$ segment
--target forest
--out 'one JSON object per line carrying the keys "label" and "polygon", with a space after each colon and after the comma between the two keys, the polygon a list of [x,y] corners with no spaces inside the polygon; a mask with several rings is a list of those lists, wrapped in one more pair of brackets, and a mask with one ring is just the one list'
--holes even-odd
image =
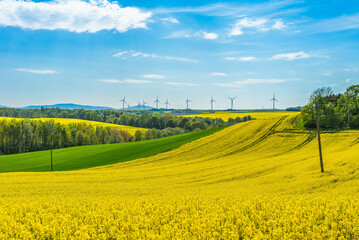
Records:
{"label": "forest", "polygon": [[[193,118],[171,115],[165,114],[141,112],[125,113],[118,110],[107,110],[101,111],[97,110],[95,111],[91,110],[77,109],[73,110],[56,108],[27,109],[5,108],[0,108],[0,116],[6,117],[23,118],[65,118],[89,120],[137,127],[147,128],[151,129],[153,128],[162,130],[166,128],[176,128],[178,127],[186,131],[203,130],[213,127],[220,126],[227,124],[220,118],[213,119],[211,118],[205,118],[197,117]],[[244,121],[251,120],[250,116],[243,119],[239,118],[228,120],[230,124]]]}
{"label": "forest", "polygon": [[[233,124],[239,122],[251,120],[250,115],[242,118],[230,119],[226,123],[221,119],[199,118],[201,117],[189,118],[168,115],[162,116],[158,114],[143,114],[139,116],[132,114],[121,114],[117,117],[113,118],[115,124],[135,126],[140,126],[149,129],[145,131],[137,130],[133,136],[125,130],[120,130],[115,127],[92,126],[85,123],[71,123],[67,124],[55,123],[54,121],[25,119],[14,119],[10,120],[4,119],[0,121],[0,155],[20,153],[85,145],[116,143],[149,140],[181,134],[188,132],[198,131],[220,126]],[[6,114],[23,113],[23,111],[17,111],[17,109],[5,109]],[[45,112],[52,113],[59,109],[46,109]],[[37,111],[32,110],[24,112],[35,114]],[[75,113],[83,111],[76,109]],[[73,116],[78,116],[74,113]]]}
{"label": "forest", "polygon": [[325,87],[315,90],[311,95],[309,103],[301,109],[301,114],[303,122],[303,126],[306,128],[316,128],[316,105],[318,110],[319,122],[320,127],[326,129],[359,129],[359,85],[353,85],[349,86],[343,94],[334,94],[332,89],[329,87]]}

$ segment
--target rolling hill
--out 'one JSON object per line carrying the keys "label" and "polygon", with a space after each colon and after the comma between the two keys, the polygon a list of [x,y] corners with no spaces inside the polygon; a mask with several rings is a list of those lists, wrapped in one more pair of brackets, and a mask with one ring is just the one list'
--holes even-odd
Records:
{"label": "rolling hill", "polygon": [[110,110],[114,108],[108,107],[100,106],[82,105],[70,103],[59,103],[61,104],[45,105],[34,105],[23,107],[21,108],[26,109],[38,109],[42,107],[47,108],[53,108],[70,109],[76,109],[95,110]]}
{"label": "rolling hill", "polygon": [[[146,157],[178,147],[184,144],[198,139],[223,129],[223,127],[179,135],[147,141],[132,142],[116,144],[94,145],[57,149],[53,150],[54,162],[54,170],[57,171],[76,170],[112,164],[129,161],[140,158]],[[31,172],[49,171],[50,157],[50,151],[39,151],[37,152],[25,153],[21,154],[0,156],[0,172],[16,172],[33,171]]]}
{"label": "rolling hill", "polygon": [[[143,132],[147,131],[147,129],[138,127],[133,127],[131,126],[114,124],[101,122],[86,120],[79,119],[61,118],[31,118],[31,120],[44,121],[54,121],[62,124],[79,123],[84,123],[88,125],[94,126],[98,126],[116,128],[127,131],[132,135],[134,135],[137,130],[143,131]],[[21,118],[0,117],[0,120],[9,120],[13,119],[16,120],[20,120],[24,118]]]}
{"label": "rolling hill", "polygon": [[[0,173],[0,191],[1,195],[0,218],[3,223],[0,227],[0,236],[5,238],[16,237],[17,229],[22,228],[21,236],[32,238],[49,238],[59,236],[66,238],[120,238],[124,236],[133,239],[143,238],[154,239],[190,239],[194,238],[209,239],[358,239],[359,186],[359,131],[322,132],[322,138],[325,172],[320,174],[316,133],[293,128],[297,114],[280,113],[251,114],[256,120],[237,124],[168,151],[135,160],[78,171],[23,173]],[[101,159],[108,159],[107,154]],[[74,161],[78,157],[73,155]]]}

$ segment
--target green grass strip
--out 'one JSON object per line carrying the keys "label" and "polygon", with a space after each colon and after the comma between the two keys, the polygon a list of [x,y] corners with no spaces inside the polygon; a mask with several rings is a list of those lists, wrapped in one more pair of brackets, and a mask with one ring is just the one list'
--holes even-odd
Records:
{"label": "green grass strip", "polygon": [[[219,127],[201,131],[194,132],[158,139],[145,141],[102,145],[94,145],[57,149],[53,150],[53,157],[54,171],[60,171],[77,170],[112,164],[129,161],[150,156],[173,149],[182,145],[212,134],[225,128],[226,127]],[[0,172],[35,172],[50,171],[50,150],[35,152],[0,156]]]}

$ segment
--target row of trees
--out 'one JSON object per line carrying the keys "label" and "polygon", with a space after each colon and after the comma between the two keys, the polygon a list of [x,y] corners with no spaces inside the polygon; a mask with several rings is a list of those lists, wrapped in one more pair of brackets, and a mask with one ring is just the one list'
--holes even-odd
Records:
{"label": "row of trees", "polygon": [[[54,108],[50,109],[45,108],[37,109],[22,109],[0,108],[0,116],[20,118],[68,118],[90,120],[110,123],[151,129],[153,128],[162,130],[166,128],[181,128],[187,131],[192,131],[196,129],[200,129],[202,130],[226,124],[221,118],[214,119],[210,118],[204,118],[198,117],[192,118],[170,115],[164,115],[156,113],[145,113],[138,115],[131,113],[125,113],[115,110],[94,111],[90,110],[78,109],[74,110]],[[248,120],[246,116],[244,119],[238,118],[228,120],[230,124]]]}
{"label": "row of trees", "polygon": [[310,128],[314,128],[316,125],[316,118],[315,107],[317,104],[319,116],[319,122],[321,127],[331,129],[341,129],[346,128],[359,129],[359,85],[353,85],[348,87],[344,93],[345,94],[334,94],[330,87],[325,87],[315,90],[310,97],[310,101],[307,105],[303,107],[301,113],[303,121],[304,127]]}
{"label": "row of trees", "polygon": [[[252,119],[250,116],[231,118],[226,122],[219,118],[215,119],[208,118],[194,117],[195,118],[169,115],[163,115],[152,113],[143,113],[142,115],[130,114],[109,110],[101,111],[82,110],[40,109],[12,109],[4,108],[0,110],[0,115],[8,117],[52,117],[56,116],[61,118],[68,117],[86,119],[86,116],[98,116],[100,121],[106,119],[108,123],[118,124],[146,128],[150,129],[146,131],[137,131],[133,137],[126,131],[122,131],[115,127],[94,127],[85,123],[60,124],[53,121],[31,120],[31,118],[24,120],[4,120],[0,121],[0,154],[10,154],[27,152],[60,148],[85,145],[115,143],[134,141],[148,140],[181,134],[188,132],[203,130],[210,128],[247,121]],[[95,120],[91,118],[87,120]]]}
{"label": "row of trees", "polygon": [[94,127],[85,123],[65,124],[56,123],[52,121],[16,120],[2,120],[0,123],[0,154],[11,154],[35,151],[59,148],[96,144],[118,143],[132,141],[133,137],[128,132],[112,127]]}

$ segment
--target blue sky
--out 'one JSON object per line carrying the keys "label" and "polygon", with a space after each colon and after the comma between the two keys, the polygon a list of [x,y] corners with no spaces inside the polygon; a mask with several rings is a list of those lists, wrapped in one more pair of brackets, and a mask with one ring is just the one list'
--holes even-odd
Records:
{"label": "blue sky", "polygon": [[114,2],[93,0],[89,1],[30,1],[0,0],[0,104],[13,107],[71,102],[81,104],[121,107],[119,100],[125,95],[132,106],[143,100],[153,105],[157,95],[163,103],[167,98],[173,108],[185,108],[186,97],[192,100],[191,108],[209,108],[211,96],[216,100],[214,107],[218,109],[227,109],[230,105],[229,97],[237,96],[234,108],[271,108],[270,100],[275,92],[278,101],[277,108],[283,108],[306,104],[308,97],[314,89],[324,86],[331,86],[335,92],[342,92],[350,85],[359,83],[359,3],[355,0],[301,1],[297,0],[263,1],[148,1],[130,0]]}

